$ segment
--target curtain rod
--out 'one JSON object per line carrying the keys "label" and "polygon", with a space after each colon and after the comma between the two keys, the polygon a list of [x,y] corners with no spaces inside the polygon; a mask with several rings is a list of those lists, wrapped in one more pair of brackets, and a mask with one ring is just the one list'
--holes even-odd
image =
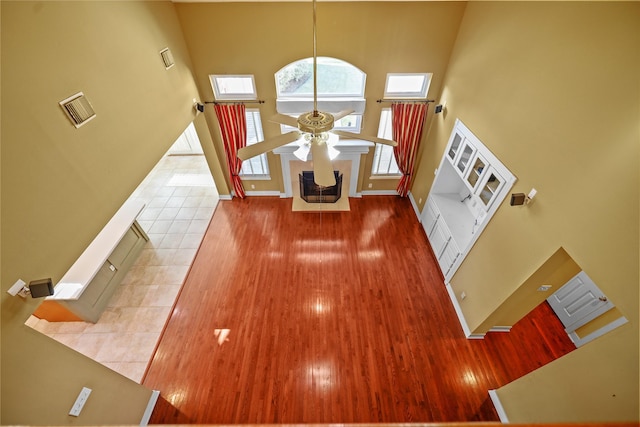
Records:
{"label": "curtain rod", "polygon": [[426,103],[435,102],[435,100],[428,100],[430,99],[425,100],[421,100],[401,99],[379,99],[375,102],[381,103],[386,102],[397,102],[418,103]]}
{"label": "curtain rod", "polygon": [[266,101],[262,100],[256,100],[242,101],[236,100],[238,101],[206,101],[203,103],[208,104],[256,104],[254,103],[262,104]]}

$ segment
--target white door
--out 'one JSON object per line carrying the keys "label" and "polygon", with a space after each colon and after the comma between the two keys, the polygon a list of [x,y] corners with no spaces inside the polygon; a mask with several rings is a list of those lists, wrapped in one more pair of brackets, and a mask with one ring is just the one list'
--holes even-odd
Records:
{"label": "white door", "polygon": [[614,306],[598,288],[585,272],[581,271],[547,299],[547,300],[560,319],[568,333],[572,332],[610,309]]}

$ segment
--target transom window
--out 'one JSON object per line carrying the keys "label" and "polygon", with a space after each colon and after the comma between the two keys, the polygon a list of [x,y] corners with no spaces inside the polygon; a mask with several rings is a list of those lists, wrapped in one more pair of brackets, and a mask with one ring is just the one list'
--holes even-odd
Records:
{"label": "transom window", "polygon": [[[318,97],[350,97],[363,98],[366,78],[366,74],[353,65],[339,59],[327,57],[317,57],[317,81]],[[313,98],[313,58],[307,58],[289,64],[275,73],[278,98]]]}
{"label": "transom window", "polygon": [[[426,99],[432,75],[432,73],[388,73],[387,75],[384,94],[384,98],[407,99]],[[395,159],[393,151],[393,147],[381,144],[376,144],[372,169],[372,175],[385,176],[391,175],[395,176],[401,174]],[[393,139],[392,134],[392,114],[390,108],[384,108],[381,112],[379,126],[378,137],[386,139]]]}
{"label": "transom window", "polygon": [[[263,154],[253,157],[242,162],[242,168],[240,174],[243,178],[252,179],[269,179],[269,172],[266,154]],[[260,113],[258,109],[246,109],[247,135],[247,145],[251,145],[264,140],[263,130],[262,126]]]}
{"label": "transom window", "polygon": [[[347,116],[335,123],[335,129],[360,133],[362,116],[365,106],[364,93],[366,78],[366,74],[353,65],[339,59],[327,57],[317,57],[317,78],[318,110],[335,113],[348,109],[356,111],[351,115]],[[307,58],[288,64],[275,74],[277,97],[276,107],[278,112],[296,117],[302,113],[312,111],[313,107],[313,58]],[[283,133],[289,130],[286,126],[282,128]]]}
{"label": "transom window", "polygon": [[253,100],[257,99],[257,94],[253,75],[209,75],[216,100]]}
{"label": "transom window", "polygon": [[432,73],[388,73],[385,86],[384,98],[426,99],[432,75]]}

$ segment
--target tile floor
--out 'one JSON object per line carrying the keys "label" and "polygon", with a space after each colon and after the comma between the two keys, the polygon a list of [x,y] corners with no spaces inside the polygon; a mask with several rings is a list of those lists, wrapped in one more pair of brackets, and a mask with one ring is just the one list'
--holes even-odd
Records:
{"label": "tile floor", "polygon": [[26,323],[31,327],[135,381],[140,382],[182,284],[207,228],[219,197],[203,155],[165,156],[141,184],[131,197],[144,199],[147,205],[138,218],[139,223],[149,236],[149,241],[111,299],[108,306],[96,324],[81,322],[51,322],[31,316]]}

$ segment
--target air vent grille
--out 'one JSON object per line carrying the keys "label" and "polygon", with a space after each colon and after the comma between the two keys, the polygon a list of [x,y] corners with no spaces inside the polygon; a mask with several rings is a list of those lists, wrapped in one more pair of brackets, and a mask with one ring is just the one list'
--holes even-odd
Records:
{"label": "air vent grille", "polygon": [[61,106],[72,123],[77,128],[81,126],[96,116],[96,114],[91,105],[82,92],[80,92],[60,102]]}
{"label": "air vent grille", "polygon": [[164,48],[160,53],[161,56],[166,69],[172,68],[171,67],[175,64],[174,59],[172,54],[169,48]]}

